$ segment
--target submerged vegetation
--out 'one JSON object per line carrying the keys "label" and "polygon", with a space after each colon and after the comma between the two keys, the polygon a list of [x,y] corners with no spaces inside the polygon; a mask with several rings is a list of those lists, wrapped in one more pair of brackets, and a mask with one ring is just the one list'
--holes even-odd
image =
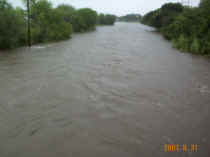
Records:
{"label": "submerged vegetation", "polygon": [[192,53],[206,55],[210,55],[210,0],[201,0],[199,7],[191,7],[183,6],[178,3],[169,3],[164,5],[160,8],[154,11],[150,12],[143,17],[141,21],[143,23],[157,28],[167,39],[172,40],[173,46],[183,51],[187,51]]}
{"label": "submerged vegetation", "polygon": [[[99,20],[101,24],[109,24],[113,25],[116,19],[114,15],[104,15],[105,18],[102,19],[101,16],[102,15],[98,16],[97,12],[89,8],[84,8],[76,10],[73,6],[63,4],[53,8],[52,4],[47,0],[31,0],[30,9],[31,33],[32,40],[32,44],[47,42],[52,41],[57,41],[66,39],[70,38],[73,32],[83,32],[91,30],[94,30]],[[8,0],[0,0],[0,49],[8,49],[26,45],[27,41],[26,36],[27,38],[27,13],[25,9],[19,8],[13,8],[11,4],[6,1]],[[23,0],[24,4],[27,0]]]}

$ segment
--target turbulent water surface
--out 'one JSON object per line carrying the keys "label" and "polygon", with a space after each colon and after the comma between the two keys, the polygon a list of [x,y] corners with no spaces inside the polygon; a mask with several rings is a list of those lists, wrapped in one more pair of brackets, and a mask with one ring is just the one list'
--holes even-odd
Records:
{"label": "turbulent water surface", "polygon": [[[0,52],[0,157],[128,157],[164,157],[172,156],[186,157],[191,156],[209,157],[210,151],[210,61],[204,58],[180,52],[172,48],[171,44],[150,28],[136,23],[118,23],[114,26],[98,27],[96,31],[82,34],[77,34],[70,40],[58,43],[17,49],[10,52]],[[164,144],[200,144],[198,153],[187,152],[183,153],[164,153]]]}

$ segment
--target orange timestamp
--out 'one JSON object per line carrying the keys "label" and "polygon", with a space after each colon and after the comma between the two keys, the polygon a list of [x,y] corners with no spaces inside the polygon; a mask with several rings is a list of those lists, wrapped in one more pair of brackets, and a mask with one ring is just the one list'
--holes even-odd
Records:
{"label": "orange timestamp", "polygon": [[198,152],[199,150],[199,145],[197,144],[189,144],[191,145],[183,144],[164,144],[164,152]]}

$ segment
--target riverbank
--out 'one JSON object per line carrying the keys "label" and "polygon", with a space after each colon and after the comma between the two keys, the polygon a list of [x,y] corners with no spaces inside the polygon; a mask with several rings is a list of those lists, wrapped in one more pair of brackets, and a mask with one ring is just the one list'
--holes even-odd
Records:
{"label": "riverbank", "polygon": [[164,35],[164,37],[172,42],[173,46],[183,52],[189,52],[195,54],[201,55],[208,56],[210,55],[210,18],[209,14],[210,6],[210,0],[203,0],[198,7],[189,7],[183,6],[179,3],[169,3],[165,4],[160,8],[156,10],[152,11],[148,13],[142,18],[141,23],[155,27],[158,31]]}
{"label": "riverbank", "polygon": [[[0,49],[10,49],[20,47],[28,44],[29,40],[32,45],[39,43],[44,43],[60,41],[64,40],[69,39],[74,32],[87,32],[95,29],[97,24],[114,24],[116,17],[113,15],[106,15],[102,14],[98,15],[96,11],[92,9],[88,8],[76,9],[70,5],[62,4],[54,8],[51,2],[47,0],[40,0],[31,2],[30,9],[29,22],[28,19],[27,11],[22,8],[13,8],[11,4],[6,1],[8,0],[0,0],[0,6],[1,10],[0,15],[1,24],[0,29]],[[28,22],[31,24],[28,29]]]}

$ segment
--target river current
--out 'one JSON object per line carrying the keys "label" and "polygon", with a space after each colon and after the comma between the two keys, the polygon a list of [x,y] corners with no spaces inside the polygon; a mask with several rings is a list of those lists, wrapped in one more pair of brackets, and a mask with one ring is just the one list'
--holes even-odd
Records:
{"label": "river current", "polygon": [[[209,157],[210,151],[210,61],[202,57],[180,52],[172,47],[171,43],[165,39],[151,28],[137,23],[116,23],[115,26],[108,26],[98,27],[96,31],[82,34],[75,34],[72,39],[56,43],[34,46],[30,48],[25,47],[10,51],[0,53],[0,157],[130,157],[199,157]],[[199,144],[199,152],[164,152],[164,144]]]}

